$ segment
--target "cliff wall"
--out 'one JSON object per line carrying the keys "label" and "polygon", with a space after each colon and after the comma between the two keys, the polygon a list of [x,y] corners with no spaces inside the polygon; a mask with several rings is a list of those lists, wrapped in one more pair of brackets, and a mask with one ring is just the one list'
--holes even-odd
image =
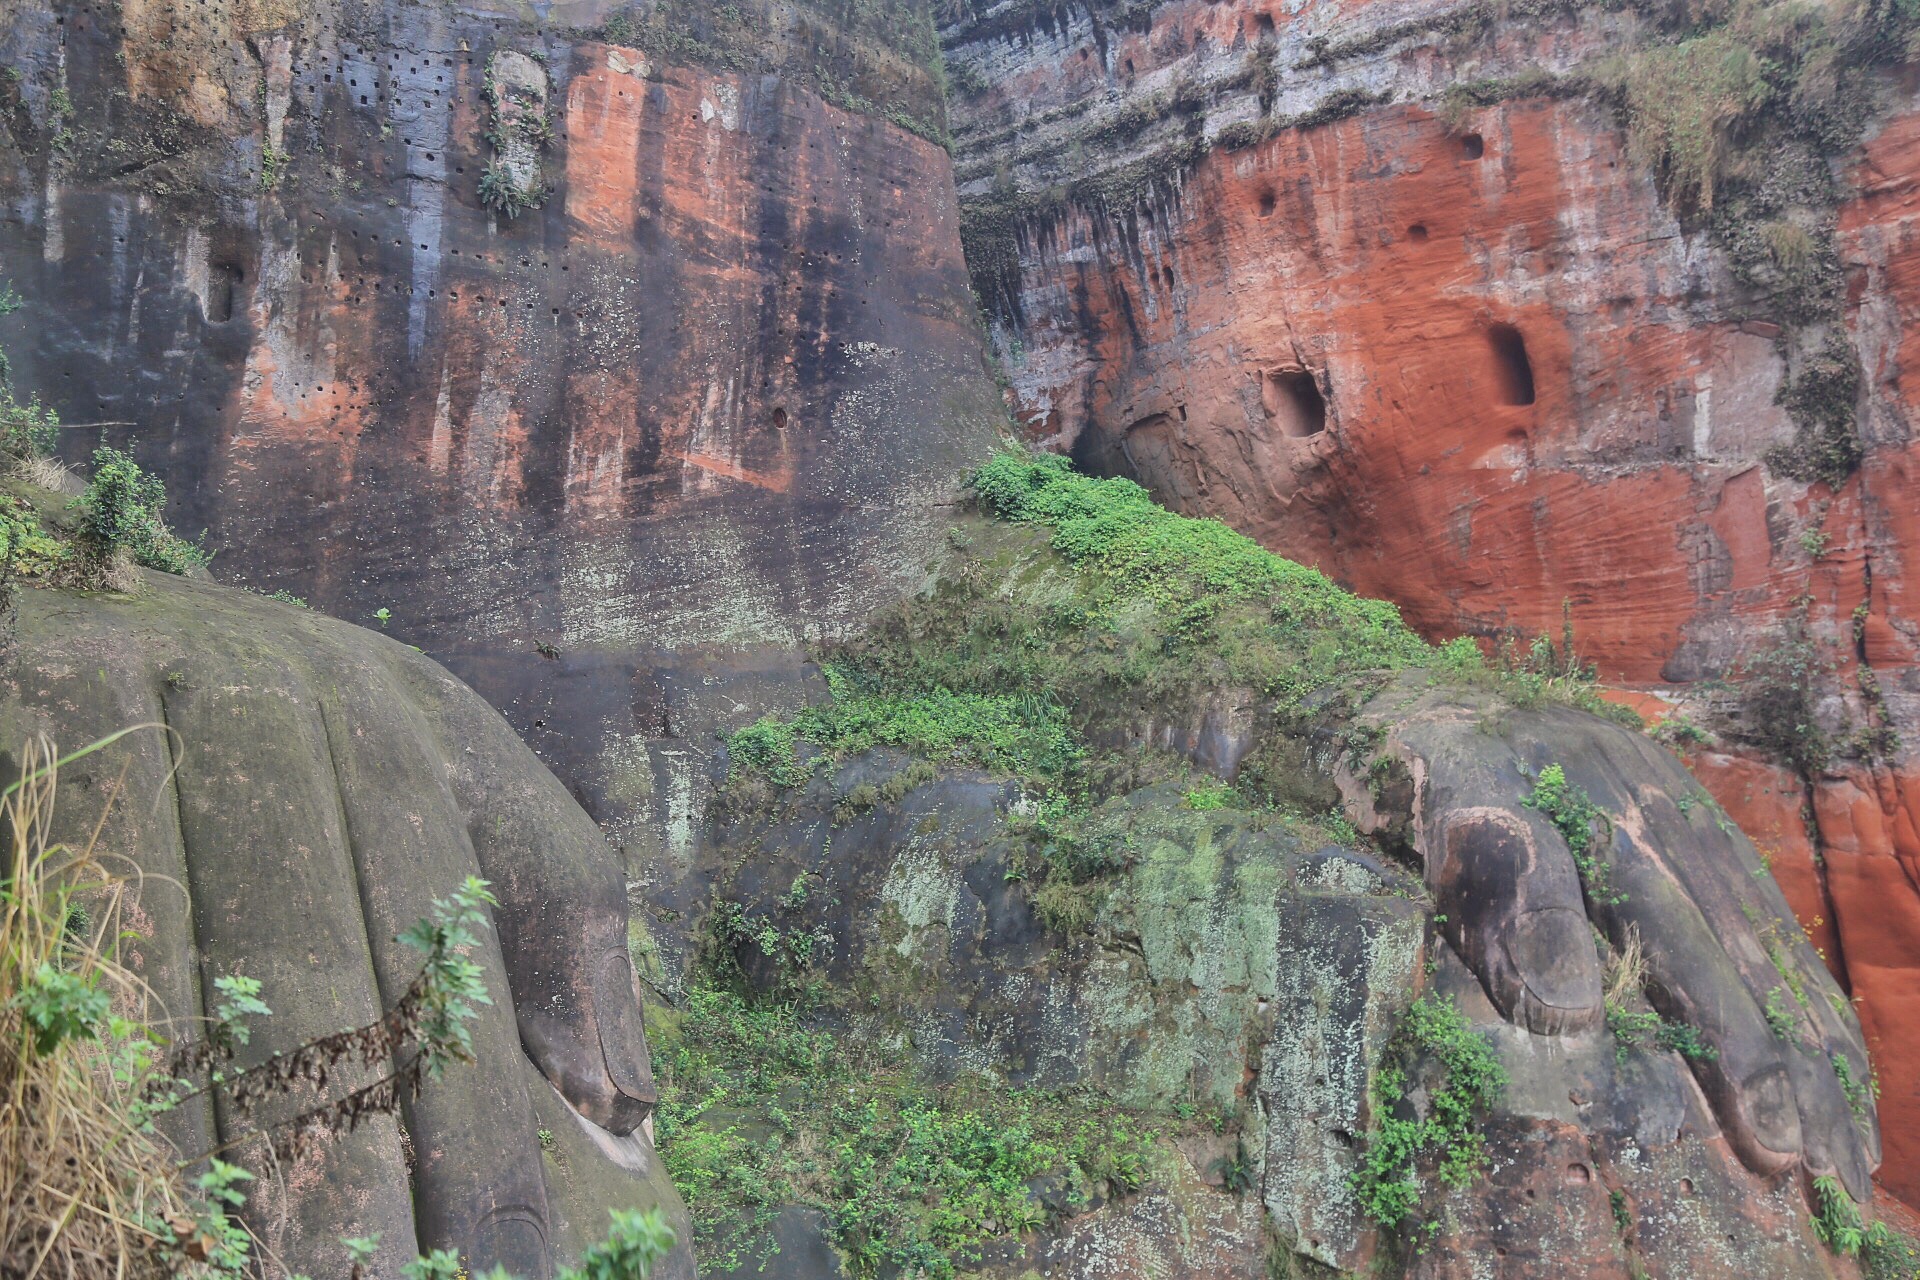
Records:
{"label": "cliff wall", "polygon": [[0,268],[32,305],[4,334],[20,383],[62,412],[69,458],[104,442],[128,448],[169,482],[176,527],[205,534],[223,579],[300,594],[331,613],[386,627],[449,663],[505,712],[618,839],[656,850],[660,830],[688,831],[711,724],[683,711],[695,655],[759,648],[745,666],[788,681],[796,643],[858,617],[909,581],[934,524],[928,503],[985,449],[991,401],[959,246],[931,25],[914,4],[435,4],[134,1],[13,7],[1,29]]}
{"label": "cliff wall", "polygon": [[1718,736],[1699,773],[1736,814],[1752,813],[1806,922],[1861,1005],[1886,1091],[1888,1184],[1920,1195],[1920,1149],[1911,1137],[1920,1087],[1906,1013],[1920,935],[1920,771],[1916,617],[1906,570],[1917,550],[1906,346],[1913,331],[1912,165],[1920,108],[1899,42],[1846,24],[1866,10],[1825,10],[1827,47],[1855,61],[1821,88],[1807,65],[1789,88],[1726,84],[1696,67],[1734,68],[1762,6],[1708,6],[1681,32],[1654,8],[1559,5],[1185,3],[957,6],[946,18],[957,163],[973,275],[1029,432],[1098,470],[1135,476],[1178,510],[1219,515],[1266,544],[1393,601],[1428,635],[1557,636],[1570,617],[1582,655]]}

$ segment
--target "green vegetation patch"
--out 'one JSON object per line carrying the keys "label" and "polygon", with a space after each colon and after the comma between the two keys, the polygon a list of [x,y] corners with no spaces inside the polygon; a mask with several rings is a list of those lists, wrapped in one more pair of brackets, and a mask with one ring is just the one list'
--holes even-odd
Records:
{"label": "green vegetation patch", "polygon": [[1203,636],[1234,606],[1255,602],[1266,606],[1273,640],[1284,644],[1298,677],[1271,676],[1266,683],[1304,692],[1355,666],[1390,667],[1426,661],[1432,650],[1402,622],[1395,605],[1351,595],[1318,571],[1279,557],[1218,521],[1178,516],[1155,502],[1144,488],[1126,479],[1097,479],[1075,473],[1064,457],[997,454],[971,481],[984,509],[1003,520],[1040,525],[1051,531],[1052,546],[1069,562],[1086,570],[1085,596],[1089,619],[1111,619],[1137,600],[1151,601],[1170,640],[1191,640]]}
{"label": "green vegetation patch", "polygon": [[796,743],[813,743],[836,755],[853,755],[877,746],[901,747],[933,759],[1040,777],[1059,777],[1084,754],[1069,726],[1065,710],[1058,703],[1036,693],[983,694],[933,687],[907,697],[889,692],[871,675],[830,663],[822,669],[834,701],[802,710],[787,722],[769,716],[728,736],[731,771],[760,771],[779,786],[795,786],[804,781],[808,771],[795,764]]}
{"label": "green vegetation patch", "polygon": [[[1865,451],[1855,427],[1862,376],[1857,354],[1844,330],[1836,327],[1826,341],[1780,389],[1778,399],[1798,428],[1794,442],[1769,449],[1765,458],[1771,470],[1808,482],[1820,482],[1837,487],[1858,465]],[[1796,229],[1792,223],[1774,223],[1767,228],[1789,238]],[[1820,250],[1810,241],[1794,254],[1812,255]]]}
{"label": "green vegetation patch", "polygon": [[1835,1177],[1822,1175],[1813,1180],[1818,1205],[1813,1221],[1815,1236],[1835,1254],[1860,1259],[1868,1277],[1910,1277],[1920,1265],[1920,1250],[1883,1222],[1866,1223],[1858,1205]]}
{"label": "green vegetation patch", "polygon": [[1669,1021],[1654,1011],[1633,1009],[1609,999],[1606,1005],[1606,1024],[1616,1043],[1616,1059],[1623,1064],[1632,1050],[1654,1048],[1676,1052],[1691,1060],[1708,1061],[1718,1058],[1718,1051],[1705,1040],[1697,1029],[1685,1023]]}
{"label": "green vegetation patch", "polygon": [[1027,691],[1004,694],[957,692],[936,685],[904,696],[888,691],[882,680],[850,668],[830,664],[823,670],[834,701],[802,711],[792,722],[795,736],[842,754],[855,754],[880,745],[902,747],[936,759],[967,760],[987,768],[1037,776],[1059,776],[1077,762],[1082,752],[1069,727],[1065,708],[1044,694]]}
{"label": "green vegetation patch", "polygon": [[[0,604],[18,579],[36,579],[64,585],[94,586],[111,577],[112,562],[123,551],[138,565],[182,575],[205,567],[211,557],[199,546],[178,537],[168,528],[163,515],[166,499],[164,485],[123,452],[107,447],[97,448],[92,457],[93,476],[83,495],[61,510],[54,495],[40,486],[57,484],[63,468],[51,460],[61,426],[58,415],[35,398],[22,402],[11,383],[11,363],[0,349],[0,470],[8,478],[7,492],[0,492]],[[0,287],[0,316],[12,314],[25,304],[10,287]]]}
{"label": "green vegetation patch", "polygon": [[929,6],[919,0],[806,0],[780,7],[767,0],[656,0],[620,9],[589,35],[646,52],[672,64],[704,66],[730,72],[781,74],[844,110],[883,119],[944,146],[947,141],[945,114],[946,74],[938,36]]}
{"label": "green vegetation patch", "polygon": [[94,474],[83,496],[74,504],[79,514],[77,534],[82,544],[102,559],[124,548],[138,565],[174,574],[186,574],[207,564],[210,556],[198,546],[176,536],[166,525],[163,514],[166,496],[161,480],[146,473],[131,457],[109,447],[101,447],[93,455]]}
{"label": "green vegetation patch", "polygon": [[1627,901],[1627,894],[1612,887],[1608,866],[1596,853],[1594,828],[1598,826],[1610,832],[1610,819],[1592,801],[1584,789],[1568,781],[1562,766],[1556,763],[1542,769],[1530,793],[1522,803],[1546,816],[1564,837],[1585,890],[1597,903],[1616,905]]}
{"label": "green vegetation patch", "polygon": [[1870,1122],[1872,1118],[1872,1108],[1879,1095],[1879,1088],[1877,1076],[1862,1080],[1857,1077],[1848,1059],[1836,1050],[1828,1055],[1837,1082],[1848,1100],[1850,1109],[1858,1121]]}
{"label": "green vegetation patch", "polygon": [[1061,1094],[1001,1087],[980,1079],[930,1084],[898,1056],[869,1040],[811,1027],[794,1002],[748,998],[706,973],[690,987],[684,1012],[660,1021],[654,1055],[662,1077],[656,1135],[663,1159],[694,1220],[696,1252],[704,1269],[766,1261],[773,1246],[767,1231],[781,1206],[801,1203],[819,1208],[858,1277],[904,1273],[940,1279],[979,1259],[986,1243],[1032,1231],[1100,1196],[1124,1195],[1143,1185],[1152,1165],[1157,1121],[1088,1093]]}
{"label": "green vegetation patch", "polygon": [[1138,739],[1150,723],[1192,725],[1205,701],[1228,690],[1259,705],[1263,737],[1243,765],[1233,791],[1200,802],[1318,811],[1338,798],[1299,795],[1305,763],[1283,748],[1284,730],[1329,697],[1363,702],[1387,672],[1422,665],[1449,682],[1488,686],[1523,708],[1551,698],[1607,713],[1567,638],[1565,650],[1544,638],[1522,652],[1510,642],[1492,669],[1469,638],[1436,649],[1410,630],[1391,603],[1357,597],[1312,568],[1284,559],[1216,520],[1177,516],[1129,480],[1088,478],[1058,456],[1005,452],[983,465],[970,480],[979,513],[950,544],[950,558],[926,592],[875,614],[862,633],[827,645],[820,655],[832,700],[786,718],[767,718],[729,739],[732,783],[798,787],[813,774],[795,755],[802,742],[820,748],[819,762],[883,745],[904,748],[928,760],[968,764],[1021,778],[1032,796],[1065,798],[1074,813],[1128,790],[1193,772],[1179,752]]}
{"label": "green vegetation patch", "polygon": [[94,452],[94,476],[82,495],[64,503],[57,495],[38,487],[31,477],[11,477],[0,492],[0,599],[19,581],[87,589],[116,584],[125,589],[114,564],[122,553],[135,564],[175,574],[188,574],[206,566],[211,556],[199,546],[175,535],[164,521],[165,487],[128,456],[108,447]]}
{"label": "green vegetation patch", "polygon": [[[1429,1175],[1448,1187],[1467,1187],[1485,1168],[1487,1155],[1478,1120],[1504,1091],[1508,1078],[1487,1040],[1473,1029],[1451,1000],[1429,994],[1414,1002],[1385,1051],[1372,1088],[1376,1122],[1351,1182],[1363,1212],[1389,1230],[1415,1219],[1425,1195]],[[1416,1082],[1426,1085],[1424,1116],[1408,1105]],[[1436,1235],[1440,1224],[1428,1222],[1426,1232]]]}
{"label": "green vegetation patch", "polygon": [[980,509],[994,519],[974,537],[957,540],[955,561],[926,595],[881,612],[861,635],[833,645],[821,656],[832,700],[786,719],[768,719],[732,735],[733,773],[758,773],[779,786],[795,786],[808,775],[795,762],[795,744],[809,742],[837,757],[884,745],[1020,776],[1042,793],[1098,799],[1142,782],[1142,752],[1096,746],[1118,723],[1156,706],[1183,717],[1206,689],[1241,685],[1288,706],[1349,676],[1428,661],[1436,652],[1403,624],[1394,605],[1353,596],[1313,569],[1277,557],[1219,522],[1176,516],[1130,481],[1080,476],[1060,457],[1004,453],[983,466],[971,480]]}
{"label": "green vegetation patch", "polygon": [[1833,665],[1812,637],[1804,618],[1793,618],[1782,629],[1773,643],[1750,658],[1736,673],[1740,697],[1738,734],[1781,759],[1805,777],[1816,777],[1825,769],[1835,746],[1819,722],[1816,682],[1832,671]]}
{"label": "green vegetation patch", "polygon": [[0,495],[0,580],[15,578],[53,578],[71,561],[70,546],[55,533],[42,526],[38,512],[30,503],[15,495]]}

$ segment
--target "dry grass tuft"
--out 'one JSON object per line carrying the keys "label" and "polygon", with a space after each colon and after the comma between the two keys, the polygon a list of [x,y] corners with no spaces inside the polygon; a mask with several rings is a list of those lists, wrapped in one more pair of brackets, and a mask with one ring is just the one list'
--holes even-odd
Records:
{"label": "dry grass tuft", "polygon": [[[44,737],[23,751],[21,780],[0,801],[0,827],[7,859],[0,891],[0,1273],[9,1280],[48,1278],[139,1280],[176,1273],[163,1251],[162,1223],[186,1210],[181,1180],[167,1149],[128,1119],[137,1112],[131,1086],[117,1083],[96,1026],[107,1002],[124,1017],[145,1021],[150,995],[142,982],[118,963],[118,940],[137,885],[96,857],[99,828],[82,850],[48,842],[57,789],[57,755]],[[61,1008],[93,1013],[92,1021],[61,1022]]]}
{"label": "dry grass tuft", "polygon": [[140,594],[144,586],[139,570],[130,554],[124,548],[117,548],[97,566],[97,589],[128,595]]}
{"label": "dry grass tuft", "polygon": [[56,493],[73,496],[83,491],[85,485],[60,459],[44,456],[37,456],[20,461],[16,466],[14,474],[30,485]]}
{"label": "dry grass tuft", "polygon": [[1645,955],[1637,927],[1628,925],[1624,937],[1624,945],[1608,952],[1605,973],[1605,1000],[1608,1006],[1625,1008],[1627,1001],[1638,996],[1643,989],[1646,975]]}

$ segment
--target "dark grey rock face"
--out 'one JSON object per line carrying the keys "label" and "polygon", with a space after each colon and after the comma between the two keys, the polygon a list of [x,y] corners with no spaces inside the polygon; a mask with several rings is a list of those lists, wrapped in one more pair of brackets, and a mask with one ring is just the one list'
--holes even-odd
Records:
{"label": "dark grey rock face", "polygon": [[[1180,1142],[1141,1195],[1083,1208],[1013,1252],[1007,1275],[1044,1258],[1063,1275],[1111,1276],[1093,1257],[1154,1257],[1174,1275],[1259,1275],[1248,1233],[1276,1232],[1294,1254],[1345,1271],[1377,1266],[1421,1276],[1592,1274],[1827,1276],[1835,1263],[1815,1242],[1793,1171],[1833,1176],[1864,1200],[1879,1150],[1876,1119],[1847,1094],[1836,1059],[1858,1080],[1867,1066],[1858,1026],[1744,837],[1704,802],[1676,759],[1641,735],[1564,707],[1519,712],[1493,695],[1437,687],[1415,672],[1355,710],[1324,713],[1366,751],[1301,749],[1345,795],[1348,814],[1407,861],[1324,844],[1270,813],[1192,808],[1185,784],[1159,783],[1106,802],[1080,837],[1126,849],[1121,869],[1086,885],[1087,911],[1063,928],[1036,910],[1054,888],[1032,891],[1019,785],[954,770],[901,789],[908,758],[880,751],[839,763],[804,789],[722,822],[701,862],[716,895],[756,919],[830,940],[814,976],[826,982],[825,1019],[853,1037],[904,1045],[931,1079],[983,1076],[1011,1087],[1088,1088],[1148,1109],[1195,1102],[1244,1107],[1255,1198],[1222,1186],[1220,1152]],[[1428,1184],[1423,1208],[1444,1230],[1423,1252],[1376,1232],[1351,1181],[1382,1118],[1374,1088],[1383,1051],[1422,990],[1443,995],[1491,1045],[1509,1081],[1485,1123],[1488,1172],[1459,1188]],[[1536,795],[1539,774],[1555,763],[1604,815],[1582,860]],[[1614,1028],[1608,1009],[1649,1017],[1647,1003],[1698,1037],[1699,1053]],[[776,961],[744,943],[735,954],[755,984],[778,990],[784,977]],[[1606,987],[1630,942],[1645,957],[1642,975]],[[846,797],[883,791],[892,779],[900,798],[857,811]],[[1417,1080],[1402,1107],[1427,1106]]]}
{"label": "dark grey rock face", "polygon": [[[0,681],[0,734],[8,744],[45,732],[69,750],[131,725],[144,727],[64,771],[55,837],[84,839],[105,812],[102,845],[144,877],[132,957],[183,1035],[214,1001],[213,980],[235,972],[259,979],[273,1016],[259,1020],[242,1064],[382,1015],[418,974],[420,957],[395,938],[470,875],[488,878],[500,902],[476,955],[493,998],[473,1026],[474,1065],[452,1067],[392,1120],[381,1116],[274,1169],[253,1140],[237,1148],[262,1176],[248,1205],[249,1222],[294,1272],[340,1274],[339,1236],[381,1234],[381,1275],[429,1248],[456,1247],[471,1265],[540,1278],[606,1232],[608,1208],[659,1205],[684,1242],[662,1275],[692,1276],[684,1212],[653,1151],[646,1122],[656,1097],[631,962],[625,884],[606,838],[496,713],[445,670],[399,642],[305,610],[202,583],[146,573],[136,597],[32,589],[19,593],[14,654]],[[171,1116],[172,1135],[187,1156],[210,1150],[380,1075],[341,1070],[325,1094],[299,1088],[242,1118],[217,1091],[212,1104]]]}
{"label": "dark grey rock face", "polygon": [[[168,483],[175,526],[217,548],[222,579],[293,591],[330,613],[364,622],[388,608],[393,632],[443,661],[499,708],[637,860],[683,838],[721,704],[689,710],[676,682],[693,666],[744,661],[798,682],[797,645],[849,624],[910,586],[941,529],[936,503],[988,448],[999,409],[972,318],[947,153],[904,128],[829,105],[816,91],[822,75],[937,119],[939,94],[924,70],[872,34],[911,5],[739,4],[756,33],[732,71],[680,64],[593,35],[626,7],[606,0],[442,4],[212,0],[185,10],[137,2],[112,21],[83,3],[11,6],[0,19],[0,61],[17,73],[0,92],[0,262],[31,310],[0,329],[19,384],[60,410],[72,461],[102,442],[128,449]],[[545,202],[509,218],[480,198],[503,108],[488,102],[488,83],[546,107],[539,146],[514,138],[511,166],[553,187]],[[684,35],[715,37],[713,6],[686,4]]]}

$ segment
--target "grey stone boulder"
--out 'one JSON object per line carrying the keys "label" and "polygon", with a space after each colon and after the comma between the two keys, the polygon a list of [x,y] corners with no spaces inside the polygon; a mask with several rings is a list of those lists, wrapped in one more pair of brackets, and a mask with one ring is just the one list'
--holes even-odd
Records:
{"label": "grey stone boulder", "polygon": [[[485,876],[500,901],[476,956],[494,999],[473,1025],[474,1065],[455,1065],[401,1110],[304,1151],[290,1167],[274,1167],[256,1138],[235,1148],[260,1176],[246,1211],[255,1230],[293,1272],[342,1274],[338,1236],[382,1234],[375,1274],[391,1275],[419,1250],[456,1247],[477,1272],[498,1264],[534,1280],[606,1233],[609,1209],[658,1205],[687,1242],[686,1216],[647,1136],[655,1093],[630,959],[625,881],[602,833],[497,714],[449,673],[405,644],[320,614],[202,582],[142,572],[137,594],[21,590],[9,658],[0,679],[0,745],[45,733],[67,751],[131,726],[145,726],[62,772],[56,836],[83,839],[105,812],[102,845],[143,877],[132,958],[182,1035],[192,1036],[220,975],[257,977],[268,1005],[242,1063],[381,1016],[418,973],[419,956],[395,938],[468,876]],[[170,1117],[172,1138],[191,1157],[314,1104],[317,1096],[304,1090],[268,1101],[245,1123],[222,1096]],[[659,1275],[691,1277],[691,1254],[684,1244]],[[340,1071],[327,1097],[373,1076]]]}

